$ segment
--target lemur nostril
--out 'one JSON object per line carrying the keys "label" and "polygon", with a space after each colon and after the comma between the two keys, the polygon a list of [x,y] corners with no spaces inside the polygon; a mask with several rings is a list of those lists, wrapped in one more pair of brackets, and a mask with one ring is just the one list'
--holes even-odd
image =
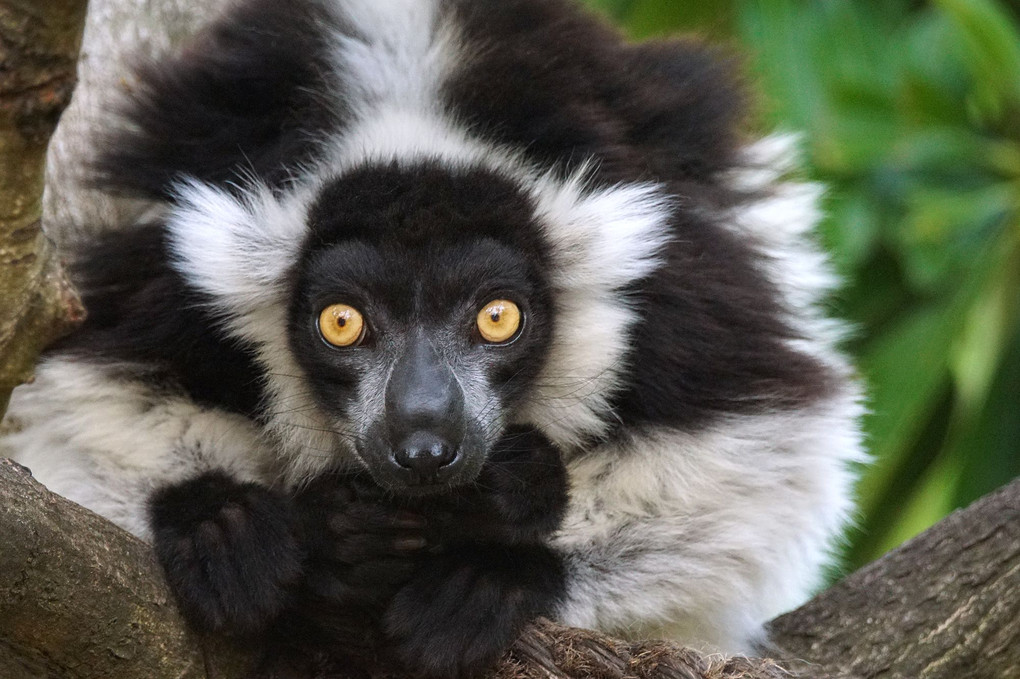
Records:
{"label": "lemur nostril", "polygon": [[428,432],[419,431],[414,433],[398,446],[394,453],[394,459],[398,465],[415,473],[423,478],[435,476],[441,469],[448,466],[456,460],[456,451],[446,440]]}

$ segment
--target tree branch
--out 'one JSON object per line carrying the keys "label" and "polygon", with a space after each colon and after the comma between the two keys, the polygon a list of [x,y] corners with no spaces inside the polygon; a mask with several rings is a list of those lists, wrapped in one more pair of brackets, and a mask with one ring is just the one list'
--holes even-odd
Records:
{"label": "tree branch", "polygon": [[41,230],[42,199],[46,145],[74,87],[76,62],[85,18],[86,0],[0,0],[0,417],[15,386],[31,378],[33,366],[41,350],[80,321],[85,313],[78,297],[63,274],[52,247]]}
{"label": "tree branch", "polygon": [[776,619],[771,626],[772,636],[784,650],[786,658],[805,658],[836,675],[854,677],[908,677],[922,679],[997,678],[1020,677],[1020,478],[1003,488],[948,517],[934,527],[829,589],[796,611]]}
{"label": "tree branch", "polygon": [[[791,675],[782,668],[795,669],[802,677],[922,677],[929,679],[1020,676],[1020,480],[960,512],[771,625],[779,661],[703,656],[665,641],[632,643],[540,620],[522,636],[492,675],[494,679],[583,678],[730,679],[777,679]],[[14,462],[0,460],[0,530],[5,546],[0,552],[0,676],[10,678],[166,679],[237,678],[249,661],[223,642],[199,641],[190,634],[175,609],[149,547],[98,516],[47,491]]]}
{"label": "tree branch", "polygon": [[0,531],[4,546],[0,553],[0,676],[10,679],[46,676],[63,679],[197,679],[212,676],[237,676],[236,657],[211,652],[214,672],[207,672],[202,645],[190,634],[175,607],[150,547],[97,515],[43,488],[24,467],[5,459],[0,462]]}

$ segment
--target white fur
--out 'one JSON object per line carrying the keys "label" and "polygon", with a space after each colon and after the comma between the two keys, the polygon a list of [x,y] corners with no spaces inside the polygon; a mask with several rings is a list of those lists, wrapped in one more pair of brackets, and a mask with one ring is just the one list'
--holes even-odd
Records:
{"label": "white fur", "polygon": [[647,276],[661,263],[657,254],[668,238],[671,202],[655,185],[635,184],[602,189],[586,189],[583,170],[564,182],[546,174],[532,188],[538,215],[554,256],[552,285],[556,294],[556,329],[549,355],[535,389],[521,410],[521,419],[537,425],[554,441],[567,448],[578,444],[587,436],[598,436],[608,427],[609,403],[624,370],[623,356],[628,348],[629,327],[639,318],[620,290],[629,284]]}
{"label": "white fur", "polygon": [[168,223],[175,266],[192,284],[210,295],[213,305],[232,334],[252,345],[266,375],[268,430],[278,450],[290,463],[280,471],[293,483],[331,465],[338,458],[354,461],[353,452],[315,405],[301,369],[291,353],[286,333],[289,298],[286,277],[307,234],[306,212],[314,195],[305,187],[296,187],[280,198],[264,187],[250,187],[239,199],[222,190],[196,181],[181,185],[178,192],[179,205],[172,210]]}
{"label": "white fur", "polygon": [[0,455],[12,458],[30,468],[37,479],[52,490],[100,514],[140,537],[149,538],[146,502],[152,491],[160,485],[185,479],[209,469],[222,469],[241,480],[265,480],[273,458],[256,425],[242,417],[199,407],[191,401],[151,390],[137,380],[141,366],[102,366],[60,356],[38,365],[35,382],[16,389],[10,402],[4,436],[0,437]]}
{"label": "white fur", "polygon": [[326,172],[340,173],[369,164],[384,165],[394,163],[404,167],[427,161],[436,161],[451,169],[483,168],[512,176],[527,177],[530,173],[519,160],[504,150],[471,137],[467,131],[442,115],[427,111],[408,111],[405,107],[387,105],[381,107],[370,116],[356,121],[341,139],[337,140]]}
{"label": "white fur", "polygon": [[800,165],[798,138],[790,134],[775,134],[745,148],[743,165],[730,175],[732,186],[756,196],[723,217],[724,222],[738,230],[742,238],[757,249],[765,264],[766,273],[779,291],[788,310],[787,320],[803,337],[791,343],[795,348],[814,356],[843,375],[850,374],[845,358],[836,351],[835,346],[845,335],[844,324],[827,317],[820,305],[838,283],[825,253],[817,244],[814,229],[822,215],[820,204],[824,191],[820,184],[796,179],[795,174]]}
{"label": "white fur", "polygon": [[761,639],[761,623],[803,601],[818,581],[821,566],[829,561],[831,544],[851,513],[850,491],[854,477],[847,464],[860,461],[861,438],[854,418],[860,411],[855,393],[848,392],[808,410],[735,417],[698,432],[656,429],[574,459],[568,465],[572,490],[569,514],[556,541],[568,560],[570,590],[556,617],[566,624],[609,630],[632,637],[667,636],[706,648],[734,653],[751,651],[752,642]]}
{"label": "white fur", "polygon": [[440,93],[443,82],[467,59],[455,25],[441,12],[439,0],[353,0],[336,6],[337,13],[345,24],[344,30],[334,35],[333,63],[344,105],[350,116],[347,132],[339,139],[330,141],[329,171],[340,171],[369,162],[412,161],[433,158],[461,164],[477,161],[487,150],[445,115]]}
{"label": "white fur", "polygon": [[344,101],[362,117],[370,116],[379,108],[387,105],[422,111],[437,108],[439,87],[446,74],[460,61],[459,42],[454,25],[442,17],[439,0],[350,0],[336,5],[338,13],[352,29],[334,35],[335,51],[334,58],[344,85]]}
{"label": "white fur", "polygon": [[826,258],[813,241],[821,189],[816,185],[787,179],[796,167],[796,138],[776,135],[745,149],[746,164],[729,178],[733,185],[753,197],[720,218],[757,248],[788,312],[788,321],[801,337],[790,342],[793,349],[817,359],[845,381],[835,394],[806,409],[727,418],[698,432],[661,429],[635,434],[621,444],[590,452],[569,462],[572,494],[569,516],[557,540],[570,565],[570,589],[557,617],[569,624],[606,629],[632,636],[664,636],[728,653],[747,652],[761,637],[761,623],[801,602],[817,584],[822,565],[831,560],[830,550],[851,517],[854,465],[866,462],[858,420],[863,413],[861,390],[837,344],[843,333],[841,324],[825,317],[820,304],[836,282]]}
{"label": "white fur", "polygon": [[[306,211],[312,196],[305,192],[291,194],[281,201],[267,189],[255,186],[248,189],[241,198],[236,198],[225,191],[197,181],[182,183],[177,189],[178,204],[169,213],[167,225],[175,266],[189,281],[211,296],[223,316],[235,322],[257,312],[268,304],[279,302],[286,291],[282,286],[287,271],[293,266],[307,230]],[[237,335],[248,338],[259,334],[259,324],[249,327],[242,324],[231,328]]]}

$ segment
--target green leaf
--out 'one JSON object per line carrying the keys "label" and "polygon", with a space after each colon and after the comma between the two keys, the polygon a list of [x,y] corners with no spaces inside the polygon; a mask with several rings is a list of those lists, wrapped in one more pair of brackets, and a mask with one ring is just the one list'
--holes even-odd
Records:
{"label": "green leaf", "polygon": [[[975,340],[977,344],[962,363],[958,348],[953,360],[956,383],[951,411],[947,414],[948,430],[941,450],[918,448],[919,453],[928,455],[931,461],[912,493],[904,494],[904,503],[876,544],[872,554],[863,558],[875,557],[933,525],[949,511],[964,506],[1020,475],[1020,402],[1016,392],[1020,377],[1020,288],[1016,284],[1020,267],[1008,267],[1000,280],[992,282],[983,299],[972,308],[960,342]],[[973,323],[992,320],[993,327],[980,330]],[[990,315],[1002,315],[1006,318],[990,319]],[[1008,317],[1009,327],[1000,327]],[[1007,360],[999,364],[1004,352]]]}
{"label": "green leaf", "polygon": [[891,150],[892,159],[898,164],[916,173],[921,172],[931,175],[933,179],[948,178],[953,186],[960,187],[960,181],[966,181],[971,183],[997,181],[1001,179],[1003,170],[1008,171],[1020,150],[1013,141],[991,137],[971,128],[955,125],[921,125],[902,136]]}
{"label": "green leaf", "polygon": [[957,277],[968,274],[974,263],[976,253],[996,248],[995,242],[1006,229],[1007,218],[1013,213],[1014,188],[1007,184],[990,185],[976,190],[957,191],[928,184],[919,186],[908,198],[909,209],[902,228],[897,231],[897,239],[908,280],[916,291],[927,294],[934,294],[957,287]]}
{"label": "green leaf", "polygon": [[867,346],[859,363],[869,389],[869,414],[864,420],[877,464],[863,479],[860,488],[862,508],[866,514],[881,502],[881,496],[891,485],[890,480],[926,426],[927,419],[936,408],[940,388],[951,375],[952,353],[963,331],[971,308],[999,279],[1001,270],[1011,262],[1012,250],[988,244],[980,250],[972,275],[958,285],[956,294],[947,302],[931,304],[914,311]]}
{"label": "green leaf", "polygon": [[838,191],[834,190],[826,205],[828,215],[820,227],[826,249],[833,253],[833,259],[838,271],[845,276],[862,266],[873,253],[878,243],[880,216],[872,194],[856,184]]}
{"label": "green leaf", "polygon": [[1010,14],[991,0],[935,0],[935,4],[943,10],[960,34],[963,48],[960,52],[960,56],[968,67],[975,82],[973,102],[976,109],[986,120],[997,121],[1009,111],[1010,107],[1020,104],[1020,34]]}
{"label": "green leaf", "polygon": [[661,0],[635,0],[627,16],[627,25],[630,33],[636,37],[658,36],[675,33],[679,31],[696,31],[701,34],[718,39],[727,38],[733,34],[734,10],[734,2],[726,1],[706,2],[665,2]]}
{"label": "green leaf", "polygon": [[1009,244],[1001,247],[1013,247],[1013,254],[968,311],[966,319],[953,351],[951,367],[956,387],[958,407],[963,417],[971,417],[986,406],[992,384],[999,370],[1001,358],[1007,349],[1014,325],[1020,315],[1018,292],[1020,288],[1020,251],[1013,243],[1012,232],[1006,232],[1004,240]]}
{"label": "green leaf", "polygon": [[860,364],[868,388],[870,413],[865,420],[865,428],[876,463],[863,478],[859,488],[862,512],[866,515],[878,504],[902,460],[924,428],[927,419],[936,407],[940,387],[948,377],[950,351],[960,322],[960,311],[954,306],[930,308],[914,312],[876,342],[862,358]]}
{"label": "green leaf", "polygon": [[[814,65],[826,58],[817,42],[820,19],[817,10],[811,5],[796,5],[789,0],[775,0],[771,2],[743,3],[738,14],[738,32],[750,49],[755,73],[760,78],[773,109],[772,115],[787,126],[803,130],[812,129],[816,121],[826,118],[824,92]],[[819,145],[819,140],[812,134],[812,144]]]}
{"label": "green leaf", "polygon": [[[1020,380],[1020,323],[1016,323],[1004,359],[986,396],[984,406],[959,431],[950,454],[959,461],[959,471],[951,509],[962,507],[1020,475],[1020,401],[1017,391]],[[1020,306],[1020,300],[1013,298],[1013,310]]]}
{"label": "green leaf", "polygon": [[864,557],[866,563],[872,560],[920,533],[936,523],[953,509],[956,487],[955,480],[959,472],[959,464],[957,459],[944,455],[940,455],[929,464],[911,492],[905,493],[902,497],[898,511],[880,539],[876,541],[871,554]]}

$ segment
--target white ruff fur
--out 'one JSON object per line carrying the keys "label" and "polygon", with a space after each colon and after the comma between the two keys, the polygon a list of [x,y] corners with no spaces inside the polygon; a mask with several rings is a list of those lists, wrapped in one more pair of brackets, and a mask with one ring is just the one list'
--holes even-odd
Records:
{"label": "white ruff fur", "polygon": [[569,590],[557,616],[564,624],[608,630],[634,638],[667,636],[704,648],[732,653],[749,652],[761,636],[761,623],[802,602],[817,583],[821,566],[831,560],[830,547],[852,511],[850,492],[854,477],[847,464],[860,461],[860,435],[853,417],[861,413],[854,393],[803,411],[732,418],[695,434],[663,429],[633,435],[610,449],[592,451],[568,463],[572,504],[556,543],[567,557]]}
{"label": "white ruff fur", "polygon": [[394,105],[418,111],[439,109],[439,87],[450,71],[463,61],[455,26],[441,16],[438,0],[352,0],[334,5],[338,17],[352,29],[335,35],[335,61],[338,73],[344,84],[344,100],[362,118],[369,117],[382,106]]}
{"label": "white ruff fur", "polygon": [[826,317],[819,304],[839,284],[827,256],[816,243],[814,229],[822,215],[819,204],[824,190],[819,184],[791,179],[800,166],[798,138],[791,134],[775,134],[744,148],[744,166],[730,174],[733,187],[759,197],[742,205],[723,217],[725,223],[735,228],[743,239],[755,246],[766,264],[766,273],[779,290],[788,311],[787,320],[802,338],[789,342],[793,348],[818,359],[842,376],[849,377],[852,373],[846,358],[835,349],[846,333],[844,322]]}
{"label": "white ruff fur", "polygon": [[521,409],[521,420],[537,425],[556,443],[567,448],[580,444],[584,437],[601,435],[608,425],[609,402],[626,367],[622,359],[628,348],[628,329],[639,318],[621,291],[626,285],[650,275],[661,262],[656,255],[667,240],[671,205],[667,197],[653,185],[625,185],[597,191],[585,190],[582,172],[563,183],[547,175],[532,188],[538,214],[555,257],[553,287],[556,294],[556,330],[547,361],[533,391]]}
{"label": "white ruff fur", "polygon": [[313,194],[300,187],[281,199],[263,187],[252,187],[241,199],[197,181],[179,186],[178,203],[170,213],[168,224],[175,267],[195,286],[208,294],[230,333],[251,343],[265,372],[269,417],[268,432],[288,463],[281,470],[289,480],[299,480],[325,468],[342,455],[353,464],[355,456],[336,434],[330,433],[330,423],[316,407],[301,371],[289,348],[286,330],[289,293],[284,280],[295,261],[307,231],[305,215]]}
{"label": "white ruff fur", "polygon": [[142,538],[149,539],[147,497],[161,485],[187,479],[204,471],[221,468],[240,480],[265,480],[272,461],[271,449],[263,442],[259,428],[246,418],[200,407],[185,398],[167,397],[116,371],[138,375],[138,366],[109,367],[86,363],[72,358],[56,357],[37,366],[35,382],[15,389],[3,427],[11,429],[0,437],[0,456],[9,457],[30,468],[35,478],[52,490],[92,510]]}

